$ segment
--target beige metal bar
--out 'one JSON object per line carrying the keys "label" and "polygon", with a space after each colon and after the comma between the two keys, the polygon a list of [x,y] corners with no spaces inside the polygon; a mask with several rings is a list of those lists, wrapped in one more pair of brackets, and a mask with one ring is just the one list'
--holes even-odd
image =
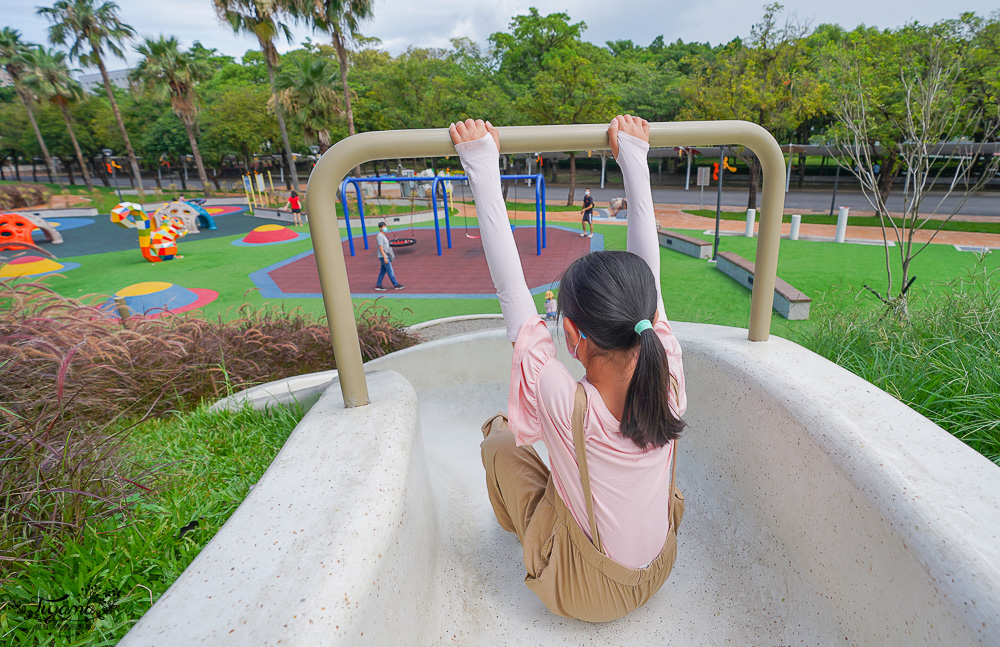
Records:
{"label": "beige metal bar", "polygon": [[[367,132],[353,136],[339,142],[324,154],[314,168],[308,183],[307,204],[315,255],[345,403],[348,407],[361,406],[369,402],[341,241],[337,213],[336,193],[342,179],[356,166],[372,160],[412,157],[432,157],[456,155],[447,129]],[[742,145],[751,149],[760,159],[763,172],[763,195],[749,327],[749,340],[766,341],[769,335],[784,196],[784,157],[775,139],[762,127],[746,121],[717,121],[713,122],[650,123],[650,145],[655,148],[688,145]],[[607,150],[607,124],[500,127],[502,153],[535,153],[589,150]]]}

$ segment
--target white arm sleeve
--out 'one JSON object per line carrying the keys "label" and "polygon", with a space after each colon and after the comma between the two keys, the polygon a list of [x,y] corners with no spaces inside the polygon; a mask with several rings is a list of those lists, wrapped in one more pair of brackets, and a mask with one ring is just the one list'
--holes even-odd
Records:
{"label": "white arm sleeve", "polygon": [[661,317],[665,317],[665,313],[660,284],[660,258],[658,238],[650,185],[650,174],[647,162],[648,142],[624,133],[618,133],[619,154],[616,159],[623,173],[627,205],[627,250],[641,257],[651,269],[655,282],[657,294],[657,307]]}
{"label": "white arm sleeve", "polygon": [[508,341],[515,341],[524,322],[538,312],[526,284],[501,191],[499,164],[499,153],[492,135],[488,134],[481,139],[456,145],[456,149],[466,172],[475,201],[483,246],[505,322]]}

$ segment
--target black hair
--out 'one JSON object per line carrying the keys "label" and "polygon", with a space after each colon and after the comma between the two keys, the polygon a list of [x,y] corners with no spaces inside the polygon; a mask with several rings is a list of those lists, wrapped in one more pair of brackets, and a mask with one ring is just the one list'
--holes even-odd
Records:
{"label": "black hair", "polygon": [[378,229],[380,229],[383,227],[387,226],[385,222],[384,221],[380,221],[377,226]]}
{"label": "black hair", "polygon": [[298,195],[298,193],[294,190],[292,190],[290,196],[291,197],[297,197]]}
{"label": "black hair", "polygon": [[565,271],[561,279],[558,301],[558,312],[571,320],[584,335],[598,354],[630,350],[638,346],[638,352],[633,373],[627,390],[620,432],[642,449],[660,447],[679,437],[685,423],[671,412],[668,406],[669,393],[672,388],[667,357],[661,341],[651,328],[636,334],[635,325],[645,319],[653,322],[657,308],[657,295],[654,277],[648,265],[637,255],[623,251],[601,251],[591,253],[576,260]]}

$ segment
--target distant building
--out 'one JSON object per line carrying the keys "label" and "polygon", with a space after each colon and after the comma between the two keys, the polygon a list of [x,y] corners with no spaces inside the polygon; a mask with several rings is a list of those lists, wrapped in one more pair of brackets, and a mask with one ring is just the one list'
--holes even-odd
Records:
{"label": "distant building", "polygon": [[[82,75],[77,79],[85,92],[90,93],[95,88],[102,89],[103,84],[103,80],[100,73]],[[130,82],[129,75],[133,68],[127,68],[120,70],[108,71],[108,75],[113,85],[123,89],[128,89]]]}
{"label": "distant building", "polygon": [[4,69],[0,68],[0,87],[8,87],[14,85],[10,76]]}

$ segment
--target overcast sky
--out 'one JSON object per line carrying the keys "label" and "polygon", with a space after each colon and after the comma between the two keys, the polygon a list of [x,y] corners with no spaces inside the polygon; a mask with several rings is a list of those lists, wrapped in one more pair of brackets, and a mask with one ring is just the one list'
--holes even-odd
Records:
{"label": "overcast sky", "polygon": [[[382,39],[384,49],[395,55],[410,47],[447,47],[451,38],[464,36],[482,44],[490,33],[507,29],[511,17],[536,6],[542,14],[566,11],[573,21],[584,21],[588,27],[583,38],[598,44],[617,39],[630,39],[639,44],[647,44],[660,33],[669,41],[679,39],[717,44],[748,34],[752,24],[761,18],[763,3],[732,0],[629,0],[621,3],[610,0],[494,0],[488,3],[475,0],[437,0],[417,3],[412,0],[375,0],[375,18],[363,26],[362,33]],[[996,0],[960,0],[955,4],[938,0],[839,0],[835,2],[789,0],[784,3],[787,13],[811,24],[836,23],[849,29],[862,23],[883,28],[896,27],[912,20],[928,23],[959,16],[962,11],[973,11],[984,17],[997,8]],[[143,36],[175,35],[185,48],[196,40],[237,58],[258,44],[254,39],[236,35],[216,18],[210,0],[119,0],[122,17]],[[25,40],[38,43],[47,42],[47,21],[35,14],[36,2],[16,0],[0,0],[0,25],[20,30]],[[326,36],[301,26],[293,27],[293,44],[280,44],[281,52],[298,46],[307,36],[326,42]],[[124,67],[120,62],[108,62],[109,70]],[[137,55],[130,53],[129,62],[134,63]]]}

